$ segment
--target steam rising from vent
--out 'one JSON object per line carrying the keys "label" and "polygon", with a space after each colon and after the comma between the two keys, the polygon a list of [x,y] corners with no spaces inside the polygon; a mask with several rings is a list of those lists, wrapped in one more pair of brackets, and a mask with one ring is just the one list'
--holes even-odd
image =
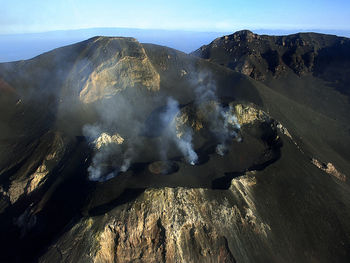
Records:
{"label": "steam rising from vent", "polygon": [[185,132],[179,134],[177,130],[177,126],[178,116],[180,112],[179,103],[175,100],[173,98],[169,97],[167,101],[166,109],[162,115],[161,120],[165,123],[170,123],[167,128],[166,132],[169,136],[169,138],[173,140],[178,148],[186,159],[186,161],[192,165],[195,165],[198,159],[198,155],[196,153],[193,148],[192,139],[193,130],[189,127],[185,127]]}
{"label": "steam rising from vent", "polygon": [[[102,118],[102,122],[92,125],[88,124],[83,127],[83,133],[90,143],[94,151],[94,155],[90,166],[88,169],[89,175],[89,179],[95,181],[104,181],[112,178],[122,172],[127,171],[132,163],[146,148],[147,134],[142,135],[142,130],[141,125],[134,114],[136,114],[130,104],[128,110],[133,113],[123,110],[122,114],[114,113],[114,117],[107,110],[103,109],[104,118]],[[193,132],[191,127],[184,127],[184,131],[180,136],[177,129],[178,121],[178,116],[180,113],[179,102],[168,96],[167,103],[159,115],[158,120],[153,124],[163,127],[161,134],[157,134],[160,138],[158,142],[160,150],[157,157],[163,160],[168,160],[168,151],[174,146],[184,157],[187,162],[193,165],[197,162],[198,157],[193,148],[192,139]],[[116,120],[121,116],[118,115],[128,115],[122,123],[124,129],[128,128],[125,138],[115,132],[108,132],[108,131],[117,129],[119,125]],[[138,114],[142,115],[142,110]],[[151,129],[154,127],[147,127]]]}
{"label": "steam rising from vent", "polygon": [[222,119],[223,129],[223,133],[220,138],[221,142],[217,145],[216,150],[217,153],[222,156],[227,152],[228,144],[231,140],[233,138],[238,138],[239,141],[240,139],[238,136],[237,130],[241,129],[237,118],[234,114],[234,110],[231,104],[228,109],[224,109],[222,108],[221,107],[220,112]]}
{"label": "steam rising from vent", "polygon": [[[214,137],[217,144],[216,152],[223,156],[228,150],[228,146],[233,140],[238,138],[239,125],[233,107],[221,105],[216,94],[216,86],[209,74],[198,74],[198,78],[191,83],[194,87],[195,100],[181,109],[178,101],[163,94],[148,94],[136,89],[129,89],[111,98],[99,100],[94,105],[98,115],[99,122],[92,125],[88,124],[83,127],[83,133],[91,145],[94,151],[91,164],[88,169],[90,181],[104,181],[116,176],[121,172],[126,172],[132,163],[137,162],[141,156],[143,162],[158,160],[166,161],[171,158],[181,154],[189,164],[194,165],[198,162],[198,156],[194,148],[193,137],[196,132],[205,127]],[[161,107],[155,107],[165,101],[167,103]]]}
{"label": "steam rising from vent", "polygon": [[[216,87],[215,83],[211,77],[210,73],[203,74],[203,73],[199,76],[199,81],[197,85],[195,90],[196,98],[195,102],[200,112],[204,112],[208,123],[209,129],[214,135],[219,142],[216,148],[217,153],[222,156],[227,152],[228,146],[233,139],[241,140],[238,135],[238,131],[240,128],[233,106],[224,107],[217,98]],[[210,109],[208,112],[208,107]]]}
{"label": "steam rising from vent", "polygon": [[121,155],[122,150],[120,145],[124,143],[124,139],[118,134],[111,135],[105,132],[102,132],[100,124],[90,125],[88,124],[83,127],[83,132],[86,137],[89,141],[95,151],[91,164],[88,169],[89,175],[89,179],[93,181],[104,181],[112,178],[118,174],[118,168],[116,168],[110,172],[107,164],[111,164],[115,167],[119,167],[113,157]]}
{"label": "steam rising from vent", "polygon": [[198,107],[199,106],[203,103],[210,101],[217,101],[216,88],[215,82],[213,80],[210,74],[211,73],[200,73],[197,80],[193,83],[195,86],[195,96],[196,94],[195,101]]}

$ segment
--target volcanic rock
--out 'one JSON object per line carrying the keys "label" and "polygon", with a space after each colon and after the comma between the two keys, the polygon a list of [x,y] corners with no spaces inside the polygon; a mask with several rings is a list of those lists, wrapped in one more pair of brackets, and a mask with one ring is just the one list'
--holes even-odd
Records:
{"label": "volcanic rock", "polygon": [[121,144],[125,141],[124,140],[119,134],[116,134],[112,135],[112,136],[107,133],[101,133],[101,135],[96,139],[95,139],[93,143],[94,143],[96,149],[100,149],[102,147],[113,143],[117,144]]}
{"label": "volcanic rock", "polygon": [[148,167],[149,171],[154,174],[159,175],[163,175],[170,174],[177,171],[178,169],[178,167],[176,163],[169,161],[158,161],[151,163]]}
{"label": "volcanic rock", "polygon": [[[350,194],[348,180],[341,180],[350,172],[348,147],[350,143],[349,104],[346,86],[349,60],[347,54],[348,39],[314,34],[301,34],[279,37],[259,36],[246,30],[216,40],[196,53],[209,61],[165,47],[139,43],[135,39],[98,37],[49,52],[27,61],[0,64],[0,87],[7,90],[1,99],[0,163],[0,243],[2,250],[0,261],[5,262],[267,262],[348,262],[350,257]],[[177,144],[183,138],[166,132],[175,118],[181,133],[183,127],[190,129],[193,140],[187,144],[198,157],[197,165],[189,165]],[[104,165],[109,180],[89,181],[91,165]],[[176,102],[177,111],[170,121],[158,127],[170,98]],[[85,131],[87,127],[97,127],[97,134],[99,150],[92,146]],[[198,86],[215,93],[210,99],[203,102],[198,99]],[[214,152],[219,144],[225,144],[226,153],[222,156]],[[318,160],[327,160],[328,165],[315,165],[310,161],[315,155]],[[123,172],[119,173],[119,164],[128,164]],[[118,148],[117,152],[109,153],[110,148]]]}
{"label": "volcanic rock", "polygon": [[[258,35],[246,30],[242,30],[230,35],[218,38],[208,45],[203,46],[191,54],[195,55],[225,66],[258,80],[264,81],[271,75],[277,78],[284,76],[289,69],[299,76],[305,75],[310,72],[317,76],[327,79],[332,78],[329,74],[331,66],[339,68],[340,64],[347,65],[349,57],[350,43],[349,39],[334,36],[311,33],[301,33],[285,36],[276,36]],[[336,78],[343,83],[349,79],[342,73],[338,72]]]}

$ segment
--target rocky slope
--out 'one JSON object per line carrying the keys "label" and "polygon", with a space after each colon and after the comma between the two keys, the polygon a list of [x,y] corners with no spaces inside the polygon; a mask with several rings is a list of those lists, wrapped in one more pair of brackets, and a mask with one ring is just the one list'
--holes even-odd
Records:
{"label": "rocky slope", "polygon": [[218,38],[208,45],[202,47],[192,53],[192,54],[212,61],[225,66],[249,76],[257,80],[265,80],[271,76],[277,78],[289,71],[291,71],[300,76],[312,73],[316,76],[331,81],[337,82],[344,93],[349,93],[347,85],[349,81],[348,73],[350,44],[350,39],[335,36],[312,33],[302,33],[285,36],[276,36],[258,35],[246,30],[236,32],[236,33]]}
{"label": "rocky slope", "polygon": [[[27,61],[0,64],[0,125],[0,196],[0,241],[2,249],[0,261],[9,262],[265,262],[347,262],[350,257],[350,223],[349,155],[346,146],[349,142],[348,103],[338,91],[321,85],[318,89],[333,97],[325,104],[316,99],[309,105],[296,96],[287,96],[285,92],[269,85],[274,82],[260,82],[226,67],[167,48],[149,44],[141,44],[134,39],[98,37],[52,51]],[[236,33],[242,42],[252,43],[258,40],[248,32]],[[343,109],[334,109],[335,103]]]}

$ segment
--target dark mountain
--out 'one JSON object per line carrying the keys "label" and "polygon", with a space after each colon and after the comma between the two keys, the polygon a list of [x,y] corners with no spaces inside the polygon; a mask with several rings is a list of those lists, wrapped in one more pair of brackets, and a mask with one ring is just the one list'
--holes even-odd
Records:
{"label": "dark mountain", "polygon": [[313,76],[329,81],[337,83],[340,91],[349,94],[349,90],[346,85],[349,81],[349,75],[350,41],[348,38],[312,33],[302,33],[284,36],[276,36],[258,35],[246,30],[236,32],[236,33],[218,38],[208,45],[204,46],[192,53],[195,55],[204,58],[249,76],[257,80],[265,81],[272,77],[277,78],[292,72],[300,77],[312,72]]}
{"label": "dark mountain", "polygon": [[[346,91],[340,86],[346,83],[346,66],[335,81],[328,78],[325,70],[315,70],[322,62],[316,62],[308,70],[294,71],[289,62],[283,60],[282,48],[275,54],[284,69],[273,71],[264,57],[261,61],[249,57],[247,49],[253,45],[262,49],[270,42],[272,52],[279,45],[272,41],[257,43],[270,37],[254,35],[248,32],[238,32],[232,36],[232,48],[238,45],[235,57],[227,56],[223,38],[195,52],[210,61],[157,45],[141,44],[133,38],[99,37],[48,52],[30,60],[0,64],[0,148],[0,214],[1,246],[0,261],[9,262],[287,262],[347,262],[350,257],[350,190],[347,176],[350,171],[348,146],[350,141],[349,102]],[[311,35],[317,54],[315,61],[322,61],[322,51],[335,45],[347,45],[348,40],[327,36]],[[337,57],[329,50],[334,67],[350,63],[344,55]],[[246,60],[253,69],[249,74],[238,65]]]}

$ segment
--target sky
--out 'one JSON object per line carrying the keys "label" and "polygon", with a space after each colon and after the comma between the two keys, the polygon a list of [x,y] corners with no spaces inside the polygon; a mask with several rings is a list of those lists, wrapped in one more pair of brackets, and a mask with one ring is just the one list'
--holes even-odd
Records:
{"label": "sky", "polygon": [[0,0],[0,34],[10,34],[43,32],[47,31],[103,27],[120,27],[150,29],[185,30],[194,31],[212,31],[221,32],[245,29],[317,29],[350,30],[350,0],[244,0],[178,0],[174,1],[156,0],[129,0],[125,1],[111,0],[50,0]]}

